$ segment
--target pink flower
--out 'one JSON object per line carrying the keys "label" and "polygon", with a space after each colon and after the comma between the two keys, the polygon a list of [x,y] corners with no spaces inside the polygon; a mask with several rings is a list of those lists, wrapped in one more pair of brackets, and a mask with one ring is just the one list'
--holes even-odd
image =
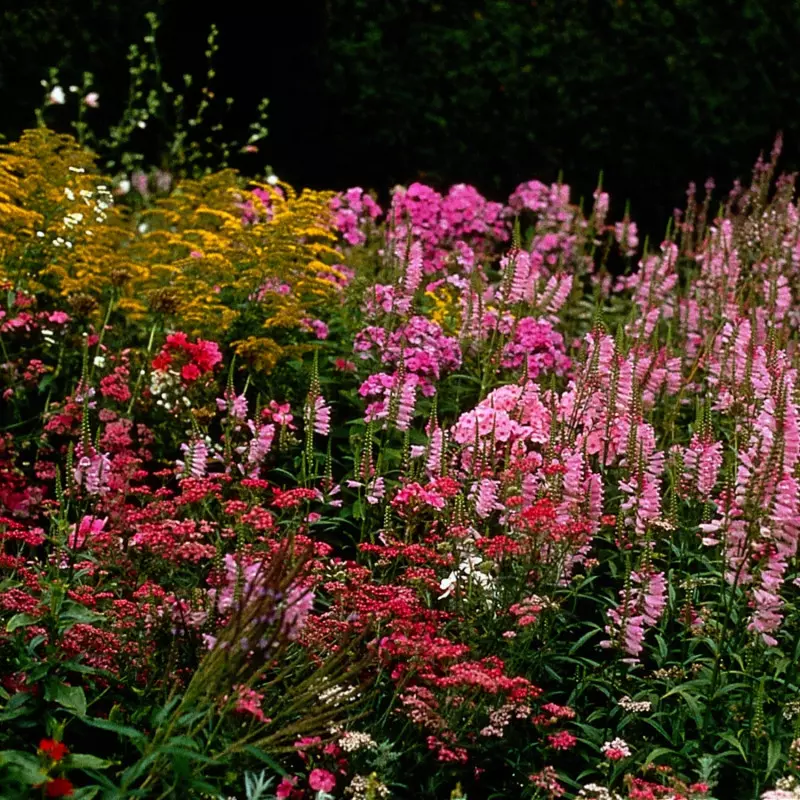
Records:
{"label": "pink flower", "polygon": [[271,721],[265,716],[261,707],[263,700],[263,695],[256,691],[243,685],[239,685],[234,687],[238,692],[236,704],[234,709],[236,712],[249,715],[263,724],[267,724]]}
{"label": "pink flower", "polygon": [[101,532],[108,520],[108,517],[100,518],[89,516],[84,516],[81,520],[76,531],[74,524],[70,530],[70,534],[67,542],[70,547],[75,549],[83,547],[89,537],[93,537]]}
{"label": "pink flower", "polygon": [[276,790],[276,797],[280,800],[291,797],[298,779],[293,776],[291,777],[283,777]]}
{"label": "pink flower", "polygon": [[553,748],[557,750],[568,750],[575,746],[577,742],[577,738],[573,735],[566,731],[562,731],[555,734],[551,734],[547,736],[548,744]]}
{"label": "pink flower", "polygon": [[323,397],[317,396],[314,401],[313,422],[314,426],[314,430],[318,435],[327,436],[330,432],[331,409],[326,403]]}
{"label": "pink flower", "polygon": [[327,770],[318,768],[311,771],[309,778],[309,787],[313,790],[317,791],[330,792],[335,788],[336,784],[335,776]]}
{"label": "pink flower", "polygon": [[99,94],[96,92],[89,92],[84,98],[84,102],[88,107],[95,108],[99,107]]}
{"label": "pink flower", "polygon": [[631,754],[631,749],[623,739],[617,738],[612,741],[604,743],[601,750],[608,760],[614,761],[621,760],[630,756]]}

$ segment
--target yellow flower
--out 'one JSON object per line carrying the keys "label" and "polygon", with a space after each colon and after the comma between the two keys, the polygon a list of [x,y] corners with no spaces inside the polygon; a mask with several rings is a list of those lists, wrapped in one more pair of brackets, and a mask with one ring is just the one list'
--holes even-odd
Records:
{"label": "yellow flower", "polygon": [[[332,266],[338,259],[328,206],[333,193],[309,191],[299,193],[286,184],[255,184],[270,195],[270,213],[254,224],[243,224],[241,207],[245,197],[264,211],[263,204],[257,197],[243,194],[240,176],[228,169],[194,180],[178,181],[171,195],[158,198],[142,212],[114,204],[109,181],[97,172],[93,157],[71,137],[36,128],[0,150],[0,279],[50,298],[55,303],[77,296],[88,298],[83,305],[98,321],[111,305],[130,322],[148,324],[155,315],[168,315],[188,333],[219,338],[244,315],[263,329],[297,329],[303,319],[330,305],[337,292],[333,282],[320,276],[342,277]],[[252,336],[239,341],[241,352],[253,355],[264,370],[273,368],[281,356],[294,351],[276,340]]]}

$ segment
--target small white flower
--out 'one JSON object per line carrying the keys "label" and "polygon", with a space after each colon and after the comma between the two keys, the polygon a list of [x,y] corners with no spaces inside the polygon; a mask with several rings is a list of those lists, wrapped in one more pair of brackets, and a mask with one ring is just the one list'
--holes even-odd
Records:
{"label": "small white flower", "polygon": [[456,573],[452,572],[448,577],[443,579],[440,583],[440,589],[444,592],[437,599],[443,599],[449,597],[457,583],[458,579]]}
{"label": "small white flower", "polygon": [[38,231],[37,230],[36,235],[38,238],[43,238],[45,235],[44,231]]}
{"label": "small white flower", "polygon": [[75,195],[73,191],[68,187],[65,187],[64,191],[66,196],[68,200],[73,201],[75,199]]}
{"label": "small white flower", "polygon": [[144,223],[140,223],[137,229],[140,234],[143,234],[147,232],[148,228],[148,227],[147,223],[142,222]]}
{"label": "small white flower", "polygon": [[79,91],[79,87],[76,85],[70,85],[68,90],[72,93],[76,93]]}
{"label": "small white flower", "polygon": [[279,180],[279,179],[275,174],[271,175],[267,178],[267,183],[270,185],[274,186],[278,184]]}
{"label": "small white flower", "polygon": [[89,92],[84,98],[84,103],[88,106],[92,108],[97,108],[99,105],[99,94],[96,92]]}
{"label": "small white flower", "polygon": [[626,711],[633,713],[644,713],[650,711],[652,706],[650,701],[634,701],[628,696],[624,696],[618,701],[618,705]]}
{"label": "small white flower", "polygon": [[102,368],[105,366],[105,357],[101,356],[95,356],[93,360],[93,364],[95,367]]}
{"label": "small white flower", "polygon": [[144,120],[140,120],[137,124],[137,126],[141,129],[142,129],[146,128],[146,123]]}
{"label": "small white flower", "polygon": [[57,85],[52,88],[48,96],[48,100],[49,104],[62,105],[65,103],[66,99],[65,93],[62,87]]}

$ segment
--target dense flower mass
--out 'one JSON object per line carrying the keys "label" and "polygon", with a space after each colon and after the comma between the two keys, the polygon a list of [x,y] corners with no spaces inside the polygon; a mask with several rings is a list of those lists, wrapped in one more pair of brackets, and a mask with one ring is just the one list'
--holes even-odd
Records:
{"label": "dense flower mass", "polygon": [[611,197],[599,187],[586,213],[564,183],[523,182],[503,204],[462,183],[442,193],[421,183],[395,189],[385,212],[365,190],[300,194],[276,179],[249,185],[229,170],[196,181],[168,180],[124,203],[75,141],[40,128],[0,153],[0,421],[0,782],[7,797],[172,796],[320,798],[463,797],[675,799],[796,796],[800,767],[797,661],[800,515],[800,214],[791,177],[775,177],[777,152],[720,203],[690,201],[658,247],[647,246],[629,213],[614,219]]}

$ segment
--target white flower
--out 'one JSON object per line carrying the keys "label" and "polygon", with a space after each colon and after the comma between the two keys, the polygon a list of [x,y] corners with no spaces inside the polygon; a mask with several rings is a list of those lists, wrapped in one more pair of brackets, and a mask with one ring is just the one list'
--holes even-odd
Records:
{"label": "white flower", "polygon": [[105,357],[101,356],[95,356],[93,363],[94,367],[103,368],[105,365]]}
{"label": "white flower", "polygon": [[279,179],[275,174],[271,175],[267,178],[267,183],[270,185],[274,186],[278,184],[279,180]]}
{"label": "white flower", "polygon": [[453,572],[447,577],[440,582],[440,588],[443,592],[438,599],[443,599],[449,597],[458,581],[457,573]]}
{"label": "white flower", "polygon": [[70,85],[68,90],[72,93],[76,93],[79,91],[79,87],[76,85]]}
{"label": "white flower", "polygon": [[142,221],[137,228],[138,232],[141,234],[147,233],[148,227],[147,223],[143,222]]}
{"label": "white flower", "polygon": [[640,713],[649,712],[651,709],[651,705],[650,701],[633,701],[629,696],[624,696],[618,701],[618,705],[626,711],[633,713]]}
{"label": "white flower", "polygon": [[137,126],[141,129],[142,129],[146,128],[146,123],[144,120],[140,120],[137,124]]}
{"label": "white flower", "polygon": [[127,179],[122,179],[118,185],[118,189],[121,194],[126,194],[130,191],[131,187],[131,182]]}
{"label": "white flower", "polygon": [[66,96],[64,91],[62,87],[57,85],[52,88],[48,96],[48,100],[49,104],[63,105],[66,100]]}
{"label": "white flower", "polygon": [[97,108],[99,105],[99,94],[96,92],[89,92],[84,98],[84,103],[88,106],[92,108]]}

